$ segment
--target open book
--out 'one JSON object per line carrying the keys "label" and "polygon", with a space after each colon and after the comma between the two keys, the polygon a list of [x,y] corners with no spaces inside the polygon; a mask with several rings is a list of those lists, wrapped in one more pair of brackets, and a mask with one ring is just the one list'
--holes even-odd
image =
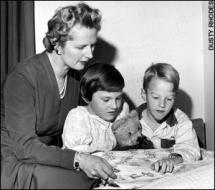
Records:
{"label": "open book", "polygon": [[[213,163],[214,157],[212,156],[205,158],[200,161],[189,163],[182,163],[175,166],[173,173],[169,173],[163,174],[153,171],[150,167],[152,163],[159,159],[167,157],[172,151],[171,149],[149,149],[145,150],[139,149],[140,150],[118,151],[98,152],[93,154],[104,158],[118,171],[117,175],[117,179],[113,179],[109,180],[109,186],[100,186],[99,189],[114,188],[131,189],[146,189],[153,188],[151,189],[162,188],[181,188],[192,187],[196,188],[201,187],[208,188],[205,186],[211,186],[215,183],[212,181],[214,178],[214,170]],[[115,187],[112,187],[111,184],[114,184]],[[200,179],[204,178],[204,182]],[[205,182],[207,181],[207,185]]]}

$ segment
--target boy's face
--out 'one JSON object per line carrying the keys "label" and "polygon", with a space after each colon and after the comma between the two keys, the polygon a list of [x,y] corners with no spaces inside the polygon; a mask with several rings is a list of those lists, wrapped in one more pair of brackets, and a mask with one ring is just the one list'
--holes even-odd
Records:
{"label": "boy's face", "polygon": [[171,83],[162,79],[158,78],[153,78],[149,83],[148,87],[147,92],[144,92],[145,101],[147,102],[147,110],[150,118],[158,122],[162,120],[168,114],[172,108],[175,100],[175,95],[176,95],[172,88],[174,88],[173,83]]}
{"label": "boy's face", "polygon": [[122,101],[122,92],[114,92],[102,91],[98,91],[93,94],[92,99],[88,104],[88,108],[90,112],[97,115],[101,118],[107,121],[111,121],[110,122],[114,120],[118,114],[121,107]]}

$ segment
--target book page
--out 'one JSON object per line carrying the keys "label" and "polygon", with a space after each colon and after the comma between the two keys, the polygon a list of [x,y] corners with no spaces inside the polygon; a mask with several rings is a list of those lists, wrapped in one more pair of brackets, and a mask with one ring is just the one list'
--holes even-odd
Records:
{"label": "book page", "polygon": [[[145,186],[144,188],[149,189],[164,189],[170,187],[168,188],[175,189],[214,189],[214,165],[215,164],[211,163],[210,164],[198,167],[198,168],[184,172],[179,173],[175,175],[170,176],[167,178],[163,178]],[[139,187],[142,188],[144,187]]]}
{"label": "book page", "polygon": [[[184,186],[192,186],[197,179],[198,186],[200,182],[197,178],[201,178],[195,175],[194,169],[199,169],[203,173],[205,172],[204,178],[210,178],[212,174],[211,168],[213,168],[211,165],[214,159],[213,154],[209,157],[205,151],[204,159],[200,161],[190,163],[186,162],[176,165],[173,172],[164,174],[157,172],[153,171],[150,167],[152,163],[159,159],[167,157],[172,151],[172,149],[149,149],[145,150],[139,149],[138,150],[120,151],[116,151],[100,152],[93,154],[105,158],[117,171],[117,179],[110,179],[108,184],[114,184],[114,186],[118,185],[117,189],[118,188],[127,189],[131,189],[135,188],[137,189],[158,188],[161,184],[167,188],[177,187],[177,181],[181,188],[184,181]],[[107,188],[101,185],[99,189],[103,188]],[[108,188],[116,188],[109,186]],[[189,179],[188,176],[191,178],[193,179]],[[210,170],[208,169],[210,166]],[[211,184],[211,182],[207,184]]]}

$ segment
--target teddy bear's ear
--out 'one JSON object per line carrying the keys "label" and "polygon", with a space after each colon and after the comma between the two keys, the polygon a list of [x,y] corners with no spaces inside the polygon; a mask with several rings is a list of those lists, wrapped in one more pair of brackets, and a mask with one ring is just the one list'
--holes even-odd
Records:
{"label": "teddy bear's ear", "polygon": [[121,124],[120,120],[116,120],[111,127],[113,132],[115,132],[120,126],[120,122]]}
{"label": "teddy bear's ear", "polygon": [[112,131],[114,132],[118,130],[118,128],[122,127],[126,120],[126,118],[122,118],[120,119],[115,121],[111,127],[112,127]]}
{"label": "teddy bear's ear", "polygon": [[129,113],[130,117],[138,117],[138,114],[136,110],[133,110]]}

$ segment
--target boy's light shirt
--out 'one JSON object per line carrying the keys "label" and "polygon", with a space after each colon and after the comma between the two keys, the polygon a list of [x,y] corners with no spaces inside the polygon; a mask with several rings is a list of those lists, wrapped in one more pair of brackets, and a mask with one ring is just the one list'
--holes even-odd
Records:
{"label": "boy's light shirt", "polygon": [[153,143],[155,148],[161,148],[161,139],[169,139],[174,140],[176,141],[174,146],[173,147],[175,153],[181,154],[185,162],[186,161],[194,161],[199,159],[200,157],[200,150],[197,137],[194,129],[193,129],[191,120],[187,117],[185,113],[183,113],[180,109],[176,109],[174,113],[177,120],[177,123],[172,126],[170,126],[165,120],[154,132],[145,122],[143,116],[140,122],[142,126],[142,134],[148,137]]}
{"label": "boy's light shirt", "polygon": [[[67,117],[65,121],[64,128],[62,136],[63,142],[63,148],[66,148],[75,150],[81,152],[86,152],[91,153],[97,151],[103,151],[112,150],[116,145],[116,140],[111,128],[112,124],[111,122],[108,122],[100,118],[99,116],[91,114],[88,111],[85,106],[78,106],[77,108],[73,109],[69,112]],[[123,108],[121,112],[117,117],[116,120],[119,119],[124,116],[129,112],[129,108],[127,103],[124,103]]]}

